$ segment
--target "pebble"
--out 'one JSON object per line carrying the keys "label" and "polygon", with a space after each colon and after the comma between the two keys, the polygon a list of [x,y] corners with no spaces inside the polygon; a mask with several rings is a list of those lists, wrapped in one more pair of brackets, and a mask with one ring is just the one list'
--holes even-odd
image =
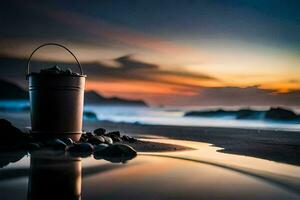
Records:
{"label": "pebble", "polygon": [[66,149],[69,151],[72,152],[93,152],[94,148],[91,144],[87,143],[76,143]]}
{"label": "pebble", "polygon": [[106,144],[113,144],[113,141],[110,137],[106,136],[102,136],[104,139]]}
{"label": "pebble", "polygon": [[124,141],[131,143],[137,142],[138,140],[136,138],[125,135],[123,135],[121,139]]}
{"label": "pebble", "polygon": [[117,142],[122,142],[122,139],[119,137],[115,136],[111,136],[111,140],[112,139],[114,143]]}
{"label": "pebble", "polygon": [[112,132],[106,133],[107,136],[112,137],[112,136],[116,137],[120,137],[121,135],[119,131],[114,131]]}
{"label": "pebble", "polygon": [[65,72],[66,74],[70,74],[71,76],[72,72],[72,71],[69,67]]}
{"label": "pebble", "polygon": [[134,158],[135,156],[136,158],[137,153],[133,148],[127,145],[121,144],[114,144],[102,149],[95,150],[93,155],[95,159],[102,159],[102,158],[111,162],[115,162],[117,163],[122,162],[126,162],[126,161]]}
{"label": "pebble", "polygon": [[104,144],[98,144],[100,145],[96,145],[94,148],[94,150],[95,152],[103,150],[103,149],[108,147],[110,145]]}
{"label": "pebble", "polygon": [[91,132],[86,132],[86,137],[89,138],[90,138],[95,136],[96,135]]}
{"label": "pebble", "polygon": [[105,141],[103,137],[99,136],[97,137],[93,137],[88,139],[87,142],[93,145],[98,145],[102,143],[105,143]]}
{"label": "pebble", "polygon": [[52,139],[54,140],[50,140],[45,143],[47,147],[48,146],[51,147],[57,150],[65,150],[65,149],[67,146],[62,140],[58,139]]}
{"label": "pebble", "polygon": [[75,144],[74,143],[74,141],[70,138],[65,138],[61,140],[68,146]]}
{"label": "pebble", "polygon": [[101,136],[105,134],[106,133],[106,129],[102,128],[98,128],[94,130],[94,134],[99,135],[97,136]]}

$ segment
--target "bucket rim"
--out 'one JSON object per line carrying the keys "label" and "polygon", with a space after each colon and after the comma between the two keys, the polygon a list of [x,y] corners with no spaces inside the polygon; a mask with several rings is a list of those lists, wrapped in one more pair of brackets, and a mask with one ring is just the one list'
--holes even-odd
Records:
{"label": "bucket rim", "polygon": [[32,76],[50,76],[65,77],[81,77],[85,78],[88,76],[86,75],[82,75],[78,74],[74,75],[75,74],[51,74],[45,73],[45,74],[34,72],[31,73],[26,75],[26,78],[28,78]]}

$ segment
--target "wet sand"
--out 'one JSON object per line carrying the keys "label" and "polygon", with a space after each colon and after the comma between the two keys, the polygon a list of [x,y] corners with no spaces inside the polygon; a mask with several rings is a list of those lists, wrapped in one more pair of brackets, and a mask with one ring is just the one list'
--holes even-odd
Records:
{"label": "wet sand", "polygon": [[244,129],[240,128],[198,127],[173,126],[155,125],[147,125],[123,123],[117,123],[106,121],[98,122],[85,122],[85,127],[88,129],[92,129],[98,127],[102,127],[111,130],[119,130],[123,133],[135,136],[159,136],[174,139],[197,141],[209,143],[224,149],[217,150],[220,152],[233,154],[250,156],[274,161],[296,165],[300,166],[300,132],[279,131],[273,130]]}
{"label": "wet sand", "polygon": [[146,141],[138,140],[137,142],[131,143],[126,143],[125,141],[125,144],[127,144],[134,148],[136,151],[141,152],[162,152],[179,151],[192,150],[194,149],[186,146],[166,143],[157,142],[151,141]]}
{"label": "wet sand", "polygon": [[[121,131],[122,134],[126,134],[134,136],[147,137],[159,136],[174,139],[196,141],[209,143],[222,148],[217,151],[221,152],[240,155],[244,155],[284,163],[300,166],[300,132],[283,131],[273,130],[263,130],[253,129],[233,128],[211,127],[193,127],[175,126],[153,125],[132,124],[126,123],[117,123],[106,121],[84,121],[84,129],[89,131],[99,127],[103,127],[110,131],[117,130]],[[151,152],[160,151],[187,150],[183,146],[165,145],[152,143],[154,144],[136,144],[135,148],[139,151],[147,151]],[[18,127],[23,128],[30,125],[29,115],[25,113],[20,113],[16,114],[12,113],[2,113],[0,116],[9,120]]]}

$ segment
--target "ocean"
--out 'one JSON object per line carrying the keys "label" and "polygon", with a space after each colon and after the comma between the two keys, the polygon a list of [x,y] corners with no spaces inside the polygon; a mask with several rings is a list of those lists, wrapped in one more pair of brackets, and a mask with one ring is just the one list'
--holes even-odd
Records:
{"label": "ocean", "polygon": [[[123,106],[110,106],[88,105],[84,107],[85,111],[90,111],[96,114],[99,120],[107,120],[115,122],[120,122],[135,123],[146,124],[167,125],[190,126],[224,127],[228,127],[262,129],[281,130],[296,131],[300,131],[300,122],[295,122],[273,121],[261,119],[249,120],[238,120],[231,116],[200,117],[184,116],[185,112],[195,110],[215,110],[221,108],[225,110],[238,110],[244,107],[182,107],[145,107]],[[29,104],[28,101],[0,101],[0,108],[2,112],[19,111],[23,111],[28,112],[28,108]],[[269,107],[251,107],[251,109],[260,110],[267,110]],[[300,112],[300,108],[294,107],[292,110],[299,114]]]}
{"label": "ocean", "polygon": [[[107,120],[117,122],[124,122],[146,124],[168,125],[191,126],[200,126],[223,127],[251,128],[278,130],[300,131],[300,122],[283,122],[263,120],[264,119],[256,120],[238,120],[231,116],[205,117],[190,117],[184,116],[184,113],[191,110],[212,110],[220,108],[218,107],[167,107],[163,108],[159,107],[136,107],[114,106],[94,106],[90,105],[85,107],[85,110],[95,112],[99,120]],[[233,109],[238,110],[238,107],[234,108],[228,108],[221,108],[224,109]],[[292,109],[298,113],[299,113],[299,109]],[[268,109],[260,107],[254,109]]]}

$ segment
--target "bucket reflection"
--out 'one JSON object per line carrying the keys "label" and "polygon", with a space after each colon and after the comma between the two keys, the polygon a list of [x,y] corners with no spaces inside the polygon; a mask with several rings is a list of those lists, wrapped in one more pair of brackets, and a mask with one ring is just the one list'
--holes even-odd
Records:
{"label": "bucket reflection", "polygon": [[32,155],[30,162],[30,172],[28,192],[28,200],[47,199],[81,199],[81,159],[64,156],[50,156]]}

